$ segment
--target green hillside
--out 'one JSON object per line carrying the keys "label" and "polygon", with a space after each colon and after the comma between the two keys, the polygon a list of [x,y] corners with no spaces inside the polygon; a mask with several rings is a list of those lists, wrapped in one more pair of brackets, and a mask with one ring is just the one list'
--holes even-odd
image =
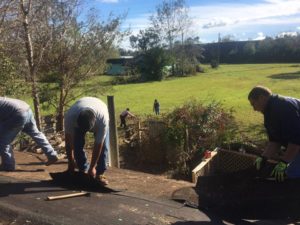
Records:
{"label": "green hillside", "polygon": [[[242,124],[257,124],[262,122],[262,116],[258,113],[253,111],[247,100],[247,96],[250,89],[256,85],[264,85],[270,87],[274,93],[279,93],[283,95],[291,96],[300,98],[300,64],[244,64],[240,65],[221,65],[217,70],[207,67],[205,73],[201,73],[196,76],[181,78],[168,79],[161,82],[153,82],[137,84],[117,85],[108,94],[115,96],[116,112],[121,112],[124,108],[129,107],[132,112],[140,116],[150,114],[152,114],[152,105],[155,98],[159,99],[162,113],[166,113],[191,98],[195,98],[205,102],[210,102],[213,100],[220,102],[227,108],[234,108],[237,120]],[[111,78],[101,76],[89,82],[99,85],[104,80],[106,81]],[[101,98],[106,101],[106,97],[102,96]]]}

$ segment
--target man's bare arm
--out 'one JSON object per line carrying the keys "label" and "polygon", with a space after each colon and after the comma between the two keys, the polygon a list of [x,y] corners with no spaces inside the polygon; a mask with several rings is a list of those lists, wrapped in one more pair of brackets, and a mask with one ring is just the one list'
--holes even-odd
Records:
{"label": "man's bare arm", "polygon": [[276,157],[277,154],[280,149],[281,145],[279,143],[275,142],[269,142],[267,145],[267,146],[262,155],[264,157],[268,158],[268,159]]}
{"label": "man's bare arm", "polygon": [[284,162],[291,162],[296,156],[299,152],[300,148],[300,146],[296,144],[289,143],[287,147],[287,149],[284,154],[281,158]]}
{"label": "man's bare arm", "polygon": [[90,165],[89,174],[93,177],[97,176],[96,175],[96,166],[102,151],[102,149],[104,140],[103,138],[100,144],[95,143],[97,142],[95,140],[93,152],[92,155],[92,157]]}

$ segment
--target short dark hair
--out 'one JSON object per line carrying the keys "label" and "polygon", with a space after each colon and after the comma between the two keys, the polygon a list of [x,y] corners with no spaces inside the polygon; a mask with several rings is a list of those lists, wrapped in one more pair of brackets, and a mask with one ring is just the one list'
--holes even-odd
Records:
{"label": "short dark hair", "polygon": [[128,111],[130,111],[130,109],[128,108],[125,109]]}
{"label": "short dark hair", "polygon": [[77,119],[77,123],[79,127],[82,131],[86,132],[93,128],[93,127],[95,123],[96,119],[95,115],[93,111],[89,109],[84,109],[86,110],[81,111]]}
{"label": "short dark hair", "polygon": [[272,95],[272,91],[268,88],[263,86],[256,86],[249,92],[248,96],[248,100],[252,99],[257,100],[260,96],[264,96],[268,97]]}

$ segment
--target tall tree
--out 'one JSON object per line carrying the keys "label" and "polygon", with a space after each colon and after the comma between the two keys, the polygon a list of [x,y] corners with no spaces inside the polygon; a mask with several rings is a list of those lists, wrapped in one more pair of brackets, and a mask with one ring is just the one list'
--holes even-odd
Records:
{"label": "tall tree", "polygon": [[57,99],[54,94],[43,100],[46,100],[54,105],[56,109],[57,117],[56,129],[60,132],[63,128],[63,117],[65,107],[69,101],[79,96],[84,93],[73,93],[72,89],[78,85],[82,81],[104,69],[105,62],[109,55],[110,50],[114,48],[114,44],[121,40],[124,33],[119,31],[123,16],[111,16],[105,21],[101,21],[96,17],[96,12],[92,11],[83,22],[77,21],[79,17],[77,4],[64,1],[60,1],[60,3],[53,5],[52,9],[53,13],[51,19],[52,34],[49,48],[45,53],[45,59],[43,63],[43,71],[46,76],[51,76],[57,85],[58,93]]}
{"label": "tall tree", "polygon": [[139,34],[135,36],[135,35],[130,36],[130,41],[131,47],[138,50],[138,51],[145,52],[150,49],[155,47],[159,47],[160,46],[160,42],[159,35],[152,29],[154,28],[147,28],[149,29],[141,30],[140,29]]}
{"label": "tall tree", "polygon": [[[55,105],[58,117],[58,129],[62,130],[64,105],[68,102],[68,97],[72,96],[71,91],[80,81],[104,69],[106,60],[112,48],[117,49],[114,45],[118,43],[127,32],[120,32],[120,25],[125,16],[115,16],[111,15],[107,20],[101,20],[96,16],[97,12],[90,10],[88,15],[82,15],[88,11],[84,7],[85,0],[45,0],[41,1],[25,0],[4,0],[0,2],[0,44],[5,43],[4,55],[3,59],[13,59],[15,65],[19,65],[16,73],[23,74],[22,68],[27,68],[25,80],[30,83],[31,90],[37,124],[40,128],[40,88],[46,86],[39,84],[40,79],[48,80],[53,78],[58,87],[59,93],[58,100]],[[45,93],[50,93],[50,88],[47,91],[42,93],[43,101],[47,98],[52,105],[54,97],[45,98]],[[2,60],[7,67],[7,61]]]}
{"label": "tall tree", "polygon": [[167,65],[169,65],[170,59],[169,55],[168,54],[163,48],[159,47],[154,47],[142,53],[139,58],[140,58],[138,65],[141,75],[142,80],[147,81],[152,81],[154,80],[159,81],[163,79],[167,74],[168,72]]}
{"label": "tall tree", "polygon": [[17,14],[16,11],[17,7],[16,1],[8,0],[4,0],[0,2],[0,81],[1,85],[0,90],[0,95],[12,96],[12,95],[16,96],[23,93],[22,84],[24,83],[19,81],[20,77],[16,70],[16,66],[17,64],[14,59],[18,55],[15,51],[15,49],[19,49],[15,46],[19,46],[17,44],[13,45],[11,40],[15,39],[16,35],[14,37],[9,34],[13,27],[16,27],[16,18]]}
{"label": "tall tree", "polygon": [[195,74],[197,71],[198,64],[199,64],[203,57],[202,53],[203,53],[204,49],[200,46],[199,37],[194,37],[196,38],[187,38],[183,43],[179,42],[181,41],[175,42],[174,49],[174,51],[177,57],[176,62],[176,74],[180,74],[181,76],[192,75],[190,74]]}
{"label": "tall tree", "polygon": [[[159,35],[161,39],[165,41],[165,44],[167,44],[171,54],[175,57],[173,49],[174,47],[174,42],[179,39],[183,45],[184,39],[184,35],[186,31],[187,31],[191,24],[191,20],[189,18],[188,13],[188,9],[186,5],[185,0],[164,0],[161,4],[157,6],[155,14],[150,17],[151,22],[154,29]],[[174,74],[174,63],[172,66],[173,76]]]}
{"label": "tall tree", "polygon": [[32,38],[32,34],[33,30],[30,21],[30,15],[33,15],[31,9],[32,11],[32,2],[33,1],[29,0],[25,3],[24,0],[20,0],[19,4],[20,10],[20,14],[21,18],[20,19],[23,25],[24,32],[23,34],[23,38],[27,55],[28,70],[30,82],[31,84],[31,92],[33,100],[34,105],[35,117],[37,125],[37,126],[40,130],[41,126],[41,122],[40,113],[39,100],[37,87],[36,76],[37,68],[42,58],[43,52],[44,47],[41,46],[38,59],[36,61],[34,56],[35,52],[33,46]]}
{"label": "tall tree", "polygon": [[11,0],[2,0],[0,3],[0,34],[2,33],[4,29],[4,25],[7,19],[7,15],[10,13],[11,9],[12,6],[14,2]]}
{"label": "tall tree", "polygon": [[16,77],[15,72],[15,68],[13,62],[6,56],[2,50],[3,49],[0,45],[0,84],[1,82],[0,91],[0,96],[6,95],[10,95],[18,90],[17,86],[18,82],[15,81]]}

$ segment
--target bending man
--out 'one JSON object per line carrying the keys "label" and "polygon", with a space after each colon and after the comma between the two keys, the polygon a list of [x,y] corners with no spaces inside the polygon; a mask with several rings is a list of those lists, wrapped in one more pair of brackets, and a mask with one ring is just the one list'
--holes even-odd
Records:
{"label": "bending man", "polygon": [[[65,116],[65,134],[66,150],[68,158],[68,171],[74,171],[75,167],[75,160],[79,171],[87,173],[98,180],[103,185],[109,184],[104,175],[103,175],[107,167],[107,160],[109,148],[109,116],[107,107],[105,103],[98,99],[93,97],[85,97],[78,100],[67,112]],[[94,143],[91,161],[92,162],[88,163],[86,152],[84,150],[86,132],[92,132],[94,135]]]}
{"label": "bending man", "polygon": [[13,152],[11,144],[19,132],[23,132],[29,135],[43,151],[46,156],[47,156],[48,160],[45,165],[49,165],[56,162],[58,159],[57,153],[50,144],[43,133],[38,130],[32,111],[30,107],[26,102],[16,99],[4,97],[0,97],[0,151],[2,162],[1,166],[1,170],[7,171],[11,171],[15,170],[15,161]]}
{"label": "bending man", "polygon": [[120,127],[124,127],[125,128],[127,127],[126,122],[126,118],[127,116],[135,118],[135,115],[131,113],[129,108],[125,108],[127,109],[123,111],[120,115],[120,120],[121,122]]}
{"label": "bending man", "polygon": [[[264,116],[264,123],[269,140],[269,142],[261,157],[258,157],[255,162],[258,170],[262,166],[267,159],[277,159],[278,161],[271,175],[275,177],[279,181],[283,181],[285,177],[292,178],[300,178],[300,100],[294,98],[281,96],[273,94],[270,89],[262,86],[256,86],[249,92],[248,98],[255,111],[261,112]],[[284,153],[278,155],[282,146],[286,148]]]}

